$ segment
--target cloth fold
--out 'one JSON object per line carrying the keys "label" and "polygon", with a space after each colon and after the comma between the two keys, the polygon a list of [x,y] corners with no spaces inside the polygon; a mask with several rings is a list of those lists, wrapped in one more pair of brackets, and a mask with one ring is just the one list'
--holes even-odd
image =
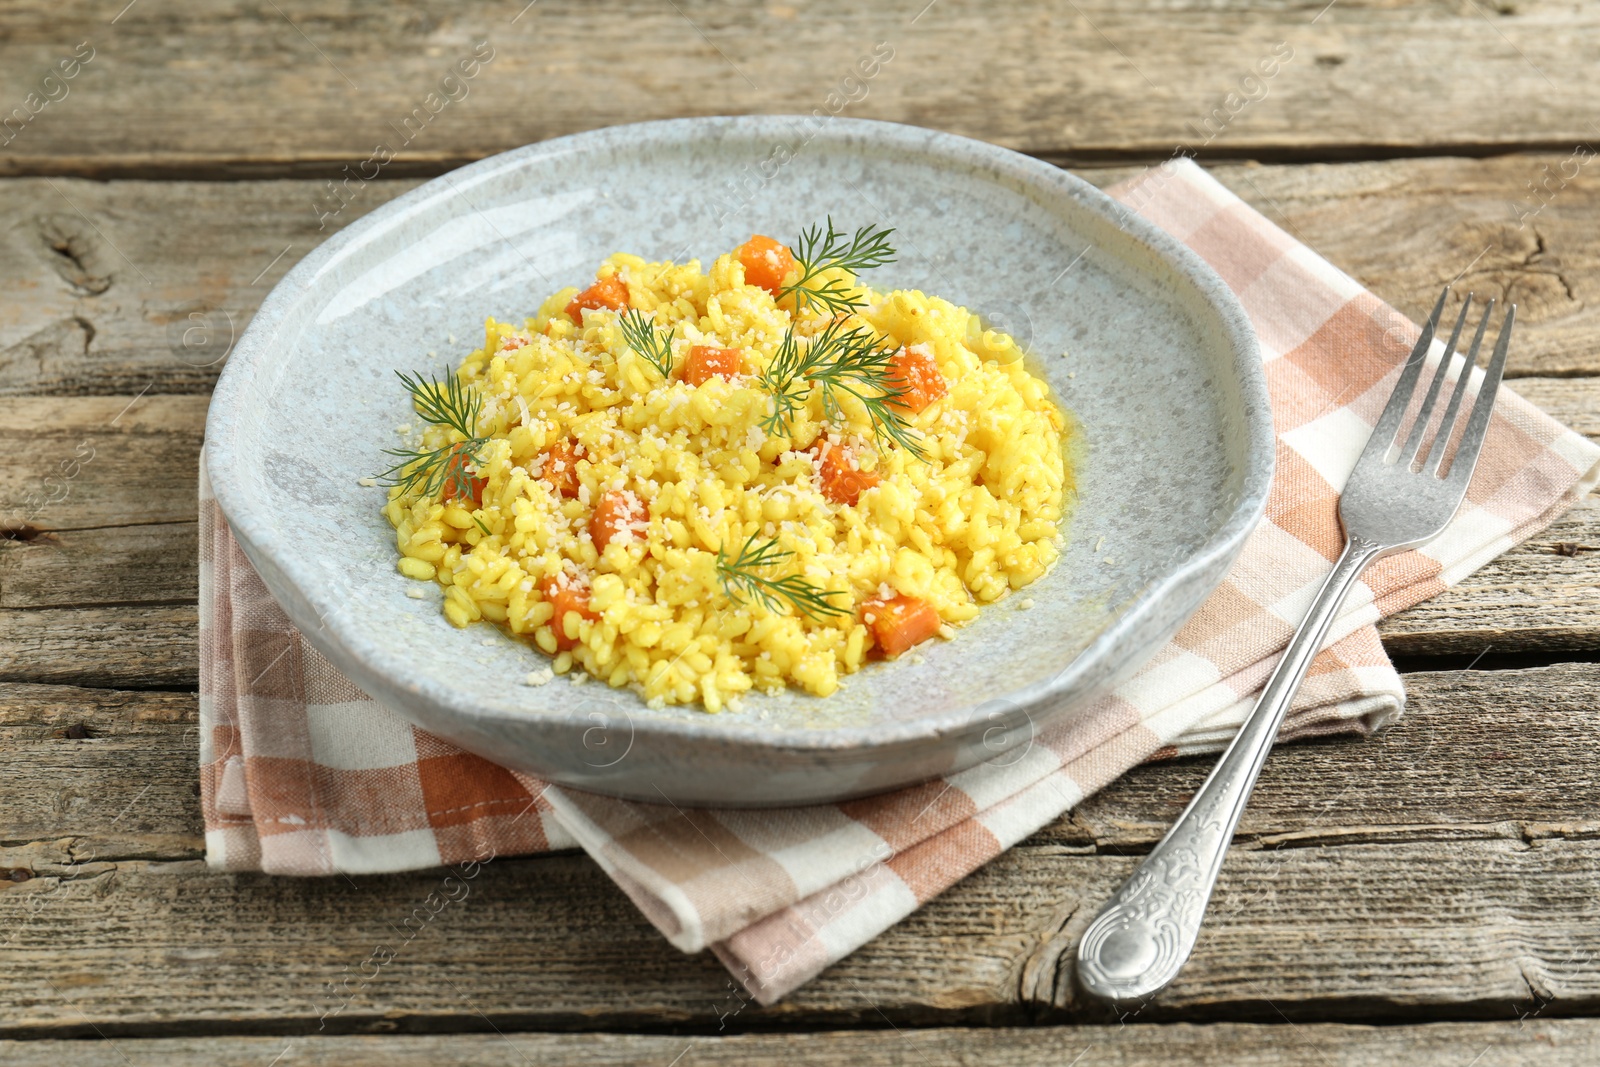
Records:
{"label": "cloth fold", "polygon": [[[861,801],[777,811],[689,810],[583,794],[501,768],[409,725],[340,675],[291,625],[235,544],[201,469],[201,785],[210,864],[296,875],[383,872],[582,846],[673,945],[689,953],[710,948],[757,1000],[770,1004],[1143,760],[1219,750],[1237,729],[1342,545],[1336,499],[1418,333],[1413,324],[1250,208],[1189,160],[1158,166],[1110,193],[1195,249],[1238,294],[1259,335],[1277,431],[1277,470],[1266,514],[1225,581],[1165,649],[1089,713],[1042,731],[1030,746],[958,774]],[[1374,629],[1378,619],[1435,595],[1551,522],[1600,481],[1600,449],[1506,389],[1501,398],[1465,505],[1443,537],[1371,567],[1345,605],[1290,710],[1281,739],[1374,731],[1401,713],[1405,694]]]}

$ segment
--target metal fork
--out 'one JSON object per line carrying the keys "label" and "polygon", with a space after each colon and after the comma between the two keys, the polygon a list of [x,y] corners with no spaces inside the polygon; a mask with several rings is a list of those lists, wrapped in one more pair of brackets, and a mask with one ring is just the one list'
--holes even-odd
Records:
{"label": "metal fork", "polygon": [[1078,981],[1093,995],[1120,1002],[1143,1001],[1166,987],[1178,974],[1192,952],[1221,864],[1244,808],[1297,689],[1346,596],[1366,567],[1379,558],[1426,543],[1443,531],[1462,503],[1487,430],[1504,368],[1515,315],[1515,304],[1506,314],[1455,455],[1444,474],[1440,471],[1495,302],[1489,300],[1429,449],[1422,453],[1434,410],[1447,379],[1472,299],[1468,295],[1410,431],[1401,439],[1400,432],[1450,291],[1444,288],[1340,497],[1339,513],[1347,544],[1265,687],[1258,702],[1213,771],[1170,830],[1088,927],[1078,947]]}

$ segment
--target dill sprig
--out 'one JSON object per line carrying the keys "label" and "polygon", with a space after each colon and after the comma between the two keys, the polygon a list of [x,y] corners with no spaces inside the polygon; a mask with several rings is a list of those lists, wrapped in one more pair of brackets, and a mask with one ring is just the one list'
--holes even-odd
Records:
{"label": "dill sprig", "polygon": [[746,540],[735,557],[729,560],[722,548],[717,553],[716,570],[724,592],[736,603],[743,603],[748,599],[758,601],[769,611],[775,614],[781,611],[785,600],[808,617],[818,621],[826,617],[850,614],[848,608],[830,602],[827,598],[846,594],[836,590],[824,591],[798,574],[775,579],[761,573],[793,557],[793,552],[779,548],[776,538],[760,543],[753,532]]}
{"label": "dill sprig", "polygon": [[841,394],[847,394],[862,403],[879,443],[899,445],[920,460],[927,456],[908,421],[893,404],[906,394],[897,377],[893,363],[895,349],[883,345],[868,327],[847,327],[843,319],[834,319],[801,350],[790,325],[759,383],[773,396],[773,412],[763,420],[763,428],[772,435],[787,434],[791,419],[805,401],[812,384],[821,389],[826,414],[836,422],[842,419]]}
{"label": "dill sprig", "polygon": [[454,430],[463,440],[431,450],[385,449],[385,453],[401,460],[382,474],[386,485],[399,486],[408,494],[415,492],[426,498],[438,496],[450,485],[457,497],[470,498],[472,494],[468,465],[481,463],[479,452],[489,439],[478,434],[477,425],[482,409],[482,397],[469,389],[453,374],[447,372],[442,380],[424,380],[422,376],[396,372],[410,393],[415,410],[424,421]]}
{"label": "dill sprig", "polygon": [[[805,365],[805,359],[801,352],[792,325],[785,330],[776,352],[757,381],[773,398],[773,412],[762,420],[763,430],[772,435],[787,434],[792,417],[804,403],[810,387],[801,373]],[[814,345],[806,351],[814,351]]]}
{"label": "dill sprig", "polygon": [[619,323],[625,342],[638,354],[656,368],[664,379],[670,380],[673,367],[673,358],[671,345],[672,331],[658,331],[637,309],[629,309],[620,316]]}
{"label": "dill sprig", "polygon": [[825,233],[821,227],[813,226],[802,233],[791,249],[800,271],[800,276],[795,282],[778,290],[778,299],[791,294],[795,297],[797,311],[811,304],[835,315],[853,310],[861,304],[862,298],[852,290],[856,287],[836,278],[824,280],[819,276],[828,269],[839,268],[855,274],[894,262],[895,250],[887,241],[893,229],[875,229],[870,226],[860,227],[849,240],[844,233],[836,230],[829,216]]}
{"label": "dill sprig", "polygon": [[805,376],[821,388],[826,412],[837,422],[841,417],[839,393],[851,395],[861,403],[880,442],[898,444],[920,460],[926,457],[909,423],[893,403],[905,396],[905,389],[898,385],[893,361],[895,349],[883,346],[868,328],[856,327],[846,331],[841,320],[834,320],[814,339],[807,352]]}

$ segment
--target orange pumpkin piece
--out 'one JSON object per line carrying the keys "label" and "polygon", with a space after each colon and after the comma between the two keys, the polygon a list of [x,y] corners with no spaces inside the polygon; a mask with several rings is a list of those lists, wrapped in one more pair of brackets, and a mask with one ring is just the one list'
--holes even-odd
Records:
{"label": "orange pumpkin piece", "polygon": [[578,496],[580,484],[576,464],[578,457],[575,444],[571,439],[564,439],[551,446],[543,455],[544,461],[540,475],[560,497],[571,499]]}
{"label": "orange pumpkin piece", "polygon": [[879,484],[881,478],[877,472],[859,469],[851,449],[825,442],[817,450],[819,454],[817,462],[823,494],[830,502],[852,506],[857,503],[862,492]]}
{"label": "orange pumpkin piece", "polygon": [[772,238],[761,235],[753,235],[739,250],[740,261],[744,268],[746,283],[761,287],[776,296],[782,287],[785,278],[795,270],[796,264],[790,249]]}
{"label": "orange pumpkin piece", "polygon": [[[545,600],[553,605],[554,613],[549,624],[554,632],[558,650],[570,650],[579,644],[577,637],[568,637],[566,626],[568,615],[573,614],[591,621],[598,621],[599,615],[590,609],[588,590],[580,586],[568,584],[560,577],[547,577],[540,582],[540,591]],[[574,621],[573,630],[576,634],[577,627]]]}
{"label": "orange pumpkin piece", "polygon": [[714,376],[731,379],[737,376],[741,367],[741,349],[697,345],[692,347],[682,370],[681,379],[692,386],[700,386]]}
{"label": "orange pumpkin piece", "polygon": [[903,348],[891,358],[891,372],[888,383],[894,388],[902,391],[902,395],[891,403],[913,413],[919,412],[948,393],[948,387],[931,353]]}
{"label": "orange pumpkin piece", "polygon": [[935,635],[941,627],[941,620],[936,610],[927,602],[919,598],[901,595],[886,600],[876,599],[868,601],[863,605],[863,617],[872,633],[877,647],[887,657],[893,658]]}
{"label": "orange pumpkin piece", "polygon": [[574,322],[581,323],[581,310],[586,309],[599,309],[622,310],[629,307],[629,295],[627,286],[618,276],[614,275],[608,278],[597,280],[593,285],[577,294],[566,306],[565,312]]}
{"label": "orange pumpkin piece", "polygon": [[[447,471],[440,500],[447,503],[459,495],[457,471],[464,471],[468,462],[465,456],[456,455]],[[474,509],[482,507],[482,496],[487,484],[487,478],[472,477],[468,478],[470,496],[466,498]]]}
{"label": "orange pumpkin piece", "polygon": [[597,551],[603,551],[610,542],[625,532],[634,530],[642,526],[647,519],[647,512],[642,502],[629,490],[614,490],[604,493],[594,510],[589,527],[591,538]]}

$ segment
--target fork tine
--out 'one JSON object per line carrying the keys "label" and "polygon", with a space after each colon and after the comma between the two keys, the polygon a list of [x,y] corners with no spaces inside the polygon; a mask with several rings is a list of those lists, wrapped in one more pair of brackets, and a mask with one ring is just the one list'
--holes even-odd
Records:
{"label": "fork tine", "polygon": [[1468,353],[1464,359],[1461,372],[1441,422],[1438,433],[1422,467],[1422,473],[1436,474],[1441,466],[1446,448],[1452,436],[1456,419],[1472,372],[1476,364],[1482,341],[1496,302],[1492,297],[1486,305]]}
{"label": "fork tine", "polygon": [[1409,402],[1428,350],[1432,342],[1449,290],[1447,285],[1440,295],[1433,310],[1423,326],[1417,342],[1403,369],[1399,379],[1362,453],[1361,463],[1372,457],[1385,455],[1396,438],[1401,421]]}
{"label": "fork tine", "polygon": [[1409,468],[1415,458],[1427,429],[1438,397],[1451,365],[1463,327],[1469,313],[1474,294],[1469,293],[1464,301],[1438,367],[1429,387],[1414,425],[1405,442],[1398,460],[1402,467]]}
{"label": "fork tine", "polygon": [[1516,305],[1512,304],[1507,310],[1497,340],[1496,346],[1479,388],[1479,393],[1448,476],[1447,481],[1464,489],[1474,469],[1496,399],[1506,360],[1515,317]]}

